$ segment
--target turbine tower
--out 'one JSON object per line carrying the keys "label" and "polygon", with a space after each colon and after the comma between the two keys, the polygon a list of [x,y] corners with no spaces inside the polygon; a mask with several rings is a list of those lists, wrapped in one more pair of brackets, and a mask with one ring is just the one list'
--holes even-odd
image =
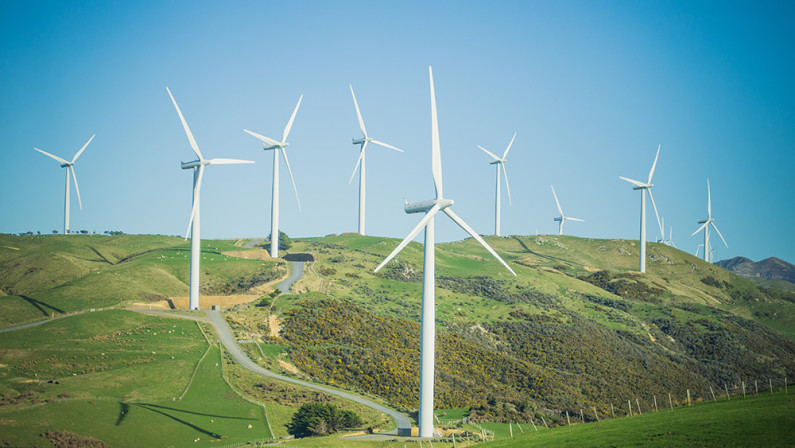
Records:
{"label": "turbine tower", "polygon": [[718,234],[728,249],[728,245],[720,232],[714,223],[714,220],[711,215],[711,196],[709,180],[707,180],[708,192],[708,206],[707,210],[708,212],[707,219],[697,221],[701,226],[690,236],[693,236],[703,229],[704,231],[704,260],[711,263],[712,248],[709,242],[709,236],[710,232],[709,228],[710,224]]}
{"label": "turbine tower", "polygon": [[584,222],[584,220],[582,219],[570,217],[565,216],[560,205],[553,186],[551,185],[552,192],[559,212],[561,216],[559,217],[553,218],[553,221],[559,222],[559,235],[563,235],[563,227],[566,220]]}
{"label": "turbine tower", "polygon": [[664,217],[662,217],[661,220],[661,237],[658,241],[670,247],[672,247],[676,248],[676,246],[673,241],[672,238],[672,227],[669,227],[669,238],[666,240],[664,236]]}
{"label": "turbine tower", "polygon": [[515,132],[502,157],[499,157],[481,146],[477,146],[494,159],[489,163],[496,166],[496,177],[495,210],[495,236],[501,236],[500,229],[500,210],[501,202],[500,198],[501,182],[501,170],[505,178],[506,188],[508,193],[509,205],[511,204],[511,197],[507,173],[504,163],[506,162],[507,155],[516,137],[516,132]]}
{"label": "turbine tower", "polygon": [[659,217],[651,190],[653,186],[651,182],[654,173],[660,150],[660,145],[657,152],[646,183],[619,176],[619,178],[633,184],[633,190],[641,190],[641,204],[640,227],[640,252],[639,271],[644,274],[646,270],[646,237],[645,212],[646,208],[645,201],[645,197],[647,190],[657,218],[658,227],[660,227]]}
{"label": "turbine tower", "polygon": [[69,234],[70,230],[69,224],[70,212],[70,176],[73,177],[80,208],[82,211],[82,203],[80,197],[78,185],[74,169],[74,165],[79,157],[96,135],[92,135],[91,137],[80,150],[76,153],[71,161],[67,161],[61,158],[37,148],[33,149],[61,163],[61,167],[66,169],[65,194],[64,219],[64,234]]}
{"label": "turbine tower", "polygon": [[419,437],[433,437],[434,370],[435,330],[435,258],[434,215],[442,211],[483,246],[513,274],[517,275],[494,250],[467,224],[452,211],[453,200],[444,198],[442,187],[442,171],[435,94],[431,67],[429,67],[431,102],[432,134],[432,172],[437,198],[411,204],[406,202],[404,208],[406,213],[426,213],[416,226],[380,265],[374,271],[379,270],[397,255],[404,247],[424,229],[425,235],[423,270],[423,287],[421,321],[421,348],[419,430]]}
{"label": "turbine tower", "polygon": [[200,259],[201,246],[200,231],[200,189],[204,170],[207,165],[253,164],[253,161],[220,158],[212,159],[204,159],[194,138],[170,90],[166,87],[168,93],[174,105],[187,136],[190,145],[198,159],[190,162],[181,162],[182,170],[193,169],[193,198],[189,224],[185,239],[187,240],[189,232],[191,238],[190,249],[191,256],[190,265],[189,310],[199,310]]}
{"label": "turbine tower", "polygon": [[349,85],[355,106],[358,119],[359,125],[364,137],[360,139],[352,139],[352,144],[356,145],[360,145],[360,155],[349,182],[349,185],[361,165],[359,181],[359,212],[358,233],[365,236],[365,150],[369,142],[380,146],[402,152],[403,150],[369,137],[366,131],[365,127],[355,95],[351,85]]}
{"label": "turbine tower", "polygon": [[279,227],[279,153],[281,152],[284,158],[294,189],[299,208],[301,209],[300,200],[285,149],[289,145],[287,139],[303,97],[302,94],[283,132],[281,141],[276,141],[272,139],[248,130],[244,129],[245,132],[255,137],[263,142],[263,150],[273,150],[273,173],[272,196],[271,223],[271,246],[270,255],[274,258],[278,258]]}

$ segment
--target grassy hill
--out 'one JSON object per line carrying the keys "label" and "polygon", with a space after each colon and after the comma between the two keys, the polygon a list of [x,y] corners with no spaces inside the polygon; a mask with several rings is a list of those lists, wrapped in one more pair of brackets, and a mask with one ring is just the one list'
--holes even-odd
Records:
{"label": "grassy hill", "polygon": [[[649,243],[648,274],[636,274],[637,242],[621,240],[599,240],[560,236],[487,238],[519,274],[514,278],[472,239],[437,245],[437,408],[471,407],[470,415],[477,420],[521,420],[543,416],[557,425],[580,408],[595,406],[604,417],[613,405],[619,415],[628,414],[627,399],[648,409],[654,397],[672,396],[682,403],[689,388],[695,399],[709,398],[712,390],[740,391],[741,385],[774,378],[778,385],[795,373],[793,330],[793,297],[785,293],[770,295],[752,283],[676,249]],[[422,245],[412,242],[398,258],[375,275],[372,271],[395,246],[398,240],[347,234],[294,241],[293,251],[313,252],[317,260],[293,289],[299,294],[279,297],[275,308],[281,319],[281,334],[272,341],[285,346],[291,360],[306,373],[325,381],[381,396],[410,410],[417,407]],[[230,315],[240,331],[269,339],[262,311],[246,310]]]}
{"label": "grassy hill", "polygon": [[[72,311],[162,300],[172,296],[184,296],[188,294],[190,244],[181,238],[151,235],[120,235],[116,236],[80,235],[15,236],[0,234],[0,327],[4,327],[66,313]],[[226,256],[223,252],[244,250],[234,245],[234,241],[218,241],[204,240],[202,244],[202,294],[222,294],[243,293],[253,286],[277,278],[284,270],[280,262],[248,259]]]}
{"label": "grassy hill", "polygon": [[647,413],[628,418],[614,419],[557,428],[537,432],[526,426],[523,433],[514,425],[513,430],[514,438],[510,438],[506,424],[499,428],[498,437],[495,441],[481,445],[488,448],[539,447],[606,447],[611,446],[634,447],[666,447],[677,446],[700,447],[788,447],[795,438],[795,408],[791,396],[785,396],[783,390],[779,390],[772,396],[766,393],[753,397],[717,401]]}

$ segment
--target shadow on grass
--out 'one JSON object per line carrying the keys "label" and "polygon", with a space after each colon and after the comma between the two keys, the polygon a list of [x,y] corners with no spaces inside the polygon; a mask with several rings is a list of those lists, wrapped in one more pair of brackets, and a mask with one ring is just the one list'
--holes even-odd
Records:
{"label": "shadow on grass", "polygon": [[23,295],[19,295],[19,297],[26,301],[30,304],[38,309],[45,316],[50,316],[50,312],[46,311],[45,307],[60,314],[65,314],[65,311],[50,305],[46,303],[32,298],[28,296]]}
{"label": "shadow on grass", "polygon": [[[208,436],[217,439],[221,439],[223,436],[205,429],[168,413],[158,409],[158,408],[163,409],[182,412],[187,412],[181,410],[148,404],[142,403],[133,403],[133,405],[160,414],[181,424],[187,426]],[[121,409],[116,425],[120,425],[125,418],[129,413],[130,405],[126,403],[120,403]],[[209,415],[207,414],[197,414],[198,415]],[[188,413],[195,414],[192,411]]]}
{"label": "shadow on grass", "polygon": [[538,253],[531,250],[529,248],[519,237],[514,236],[513,238],[528,252],[540,258],[546,259],[551,261],[566,262],[564,263],[574,264],[574,262],[563,258],[555,257],[543,254]]}

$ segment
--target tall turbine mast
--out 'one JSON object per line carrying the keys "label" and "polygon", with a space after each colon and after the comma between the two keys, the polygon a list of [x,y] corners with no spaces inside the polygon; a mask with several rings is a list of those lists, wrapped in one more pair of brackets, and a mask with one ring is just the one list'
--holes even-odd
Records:
{"label": "tall turbine mast", "polygon": [[70,234],[70,229],[69,223],[70,215],[70,176],[74,179],[75,187],[80,208],[82,211],[82,202],[80,196],[78,184],[74,169],[74,165],[79,157],[96,135],[92,135],[88,141],[84,144],[82,148],[78,150],[71,161],[67,161],[61,158],[37,148],[33,149],[61,163],[61,168],[66,168],[65,191],[64,220],[64,234]]}
{"label": "tall turbine mast", "polygon": [[187,240],[189,233],[191,240],[190,276],[189,297],[189,310],[196,310],[200,308],[199,299],[201,241],[200,236],[200,195],[201,183],[205,167],[209,165],[253,164],[253,161],[217,158],[213,159],[204,159],[194,138],[170,90],[166,87],[168,93],[178,114],[193,152],[197,156],[197,160],[189,162],[181,162],[182,170],[193,169],[193,191],[192,208],[185,240]]}
{"label": "tall turbine mast", "polygon": [[351,85],[349,85],[355,107],[360,128],[365,137],[358,139],[352,139],[352,144],[356,145],[360,145],[360,155],[348,184],[350,184],[360,166],[361,168],[359,171],[360,175],[359,180],[359,210],[358,233],[365,236],[365,150],[369,142],[370,143],[401,152],[402,150],[390,145],[374,139],[368,136],[362,117],[354,92]]}
{"label": "tall turbine mast", "polygon": [[263,150],[273,150],[273,173],[272,196],[271,223],[271,244],[270,255],[274,258],[278,258],[279,229],[279,152],[283,155],[294,189],[299,208],[301,209],[300,201],[294,179],[285,149],[290,144],[286,141],[301,103],[303,95],[301,95],[295,108],[284,130],[281,141],[277,141],[254,132],[244,129],[245,132],[253,136],[263,142]]}
{"label": "tall turbine mast", "polygon": [[659,228],[661,227],[657,210],[651,190],[653,186],[652,180],[659,154],[661,145],[660,145],[657,152],[646,183],[619,176],[619,178],[633,184],[633,190],[641,190],[641,205],[640,228],[640,239],[639,243],[640,249],[639,272],[646,273],[646,238],[645,211],[646,207],[645,202],[646,193],[647,191],[653,205]]}
{"label": "tall turbine mast", "polygon": [[507,192],[508,192],[509,204],[511,206],[511,196],[505,164],[507,155],[511,148],[516,136],[516,132],[515,132],[509,144],[504,152],[502,158],[496,155],[481,146],[477,147],[494,159],[488,163],[495,165],[496,171],[495,202],[495,236],[501,236],[500,227],[501,213],[500,209],[501,205],[500,195],[501,183],[501,175],[504,174]]}
{"label": "tall turbine mast", "polygon": [[432,169],[436,198],[411,204],[405,203],[404,209],[406,213],[426,213],[415,227],[375,270],[376,272],[390,261],[424,229],[425,237],[423,268],[423,287],[421,321],[421,347],[419,433],[419,437],[433,437],[434,372],[435,328],[435,250],[434,217],[440,210],[444,213],[489,251],[496,258],[514,275],[517,275],[508,265],[476,232],[452,211],[453,200],[445,198],[443,194],[442,173],[436,102],[432,71],[429,66],[431,102],[432,146]]}

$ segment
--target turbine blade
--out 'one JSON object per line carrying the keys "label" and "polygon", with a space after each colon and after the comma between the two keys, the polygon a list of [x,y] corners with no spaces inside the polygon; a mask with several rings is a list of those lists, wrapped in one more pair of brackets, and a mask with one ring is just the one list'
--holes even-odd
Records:
{"label": "turbine blade", "polygon": [[650,171],[649,176],[647,183],[647,184],[651,183],[652,179],[656,166],[661,146],[659,144],[658,148],[653,165]]}
{"label": "turbine blade", "polygon": [[555,200],[557,207],[558,210],[562,218],[564,215],[562,209],[560,205],[553,186],[551,184],[550,188],[551,187]]}
{"label": "turbine blade", "polygon": [[709,179],[707,179],[708,189],[708,219],[711,219],[711,195]]}
{"label": "turbine blade", "polygon": [[567,220],[568,220],[580,222],[585,222],[585,220],[577,218],[567,217],[564,218]]}
{"label": "turbine blade", "polygon": [[437,113],[435,93],[432,71],[431,65],[429,68],[430,89],[431,97],[431,107],[432,129],[432,169],[437,199],[443,197],[442,168],[441,163],[440,146]]}
{"label": "turbine blade", "polygon": [[280,148],[284,158],[294,189],[296,196],[300,212],[302,209],[296,186],[289,162],[285,149],[283,148],[284,147]]}
{"label": "turbine blade", "polygon": [[390,254],[379,266],[375,268],[374,272],[378,271],[390,261],[418,235],[428,222],[440,209],[440,205],[438,203],[432,207],[412,230]]}
{"label": "turbine blade", "polygon": [[709,222],[705,222],[695,231],[691,234],[691,237],[695,235],[707,226]]}
{"label": "turbine blade", "polygon": [[280,143],[272,139],[254,132],[244,129],[244,133],[245,132],[266,143],[270,145],[271,146],[278,146],[281,144]]}
{"label": "turbine blade", "polygon": [[718,234],[726,247],[728,248],[728,245],[725,240],[721,233],[718,229],[714,223],[715,222],[710,221],[710,223],[711,225]]}
{"label": "turbine blade", "polygon": [[457,224],[474,238],[507,268],[514,276],[518,275],[511,268],[482,238],[482,237],[469,226],[448,207],[442,211],[446,214]]}
{"label": "turbine blade", "polygon": [[643,187],[647,184],[644,184],[638,181],[627,178],[620,176],[618,177],[623,180],[624,180],[633,184],[639,187]]}
{"label": "turbine blade", "polygon": [[[663,234],[662,231],[662,227],[660,222],[660,218],[658,213],[651,189],[647,189],[648,192],[651,200],[657,221],[658,225],[659,230],[660,228],[661,235]],[[664,239],[664,234],[663,237]]]}
{"label": "turbine blade", "polygon": [[304,95],[301,95],[292,115],[285,128],[282,139],[282,143],[286,142],[288,136],[294,121],[296,115],[301,103],[303,96]]}
{"label": "turbine blade", "polygon": [[44,151],[37,148],[33,149],[59,162],[63,164],[69,164],[69,162],[61,158]]}
{"label": "turbine blade", "polygon": [[509,185],[507,171],[505,167],[504,163],[500,163],[505,179],[506,187],[507,193],[508,191],[509,202],[509,206],[512,205],[510,188]]}
{"label": "turbine blade", "polygon": [[364,135],[365,139],[368,137],[367,134],[363,120],[354,92],[352,88],[352,85],[349,85],[353,99],[358,119],[360,127],[361,130]]}
{"label": "turbine blade", "polygon": [[355,176],[356,173],[363,158],[364,152],[364,146],[365,146],[367,142],[365,142],[362,147],[359,158],[358,159],[356,165],[354,169],[351,177],[349,181],[349,185],[350,184]]}
{"label": "turbine blade", "polygon": [[497,161],[501,160],[500,158],[491,152],[487,150],[481,146],[476,146],[485,152],[490,156]]}
{"label": "turbine blade", "polygon": [[178,114],[191,146],[196,155],[198,156],[199,160],[203,160],[203,157],[193,136],[184,117],[173,96],[168,87],[166,87],[168,93],[173,103]]}
{"label": "turbine blade", "polygon": [[503,155],[502,159],[504,160],[507,156],[508,152],[509,152],[514,141],[516,136],[516,132],[515,132],[510,142]]}
{"label": "turbine blade", "polygon": [[91,137],[86,143],[75,155],[71,162],[73,165],[75,162],[82,153],[93,139],[95,136],[95,134],[91,136]]}
{"label": "turbine blade", "polygon": [[196,184],[194,187],[193,202],[190,216],[188,228],[186,232],[185,240],[187,240],[188,236],[191,232],[192,223],[195,218],[199,201],[199,196],[203,174],[204,169],[204,165],[200,165],[198,168],[199,172],[197,177]]}
{"label": "turbine blade", "polygon": [[71,170],[71,174],[75,184],[75,188],[77,195],[80,209],[82,210],[82,204],[79,191],[78,183],[76,177],[75,171],[74,170],[74,166],[72,165],[67,169]]}
{"label": "turbine blade", "polygon": [[220,165],[241,164],[254,164],[254,161],[234,159],[216,158],[208,161],[210,165]]}
{"label": "turbine blade", "polygon": [[377,145],[391,149],[401,152],[403,152],[403,150],[380,141],[374,139],[370,141]]}

